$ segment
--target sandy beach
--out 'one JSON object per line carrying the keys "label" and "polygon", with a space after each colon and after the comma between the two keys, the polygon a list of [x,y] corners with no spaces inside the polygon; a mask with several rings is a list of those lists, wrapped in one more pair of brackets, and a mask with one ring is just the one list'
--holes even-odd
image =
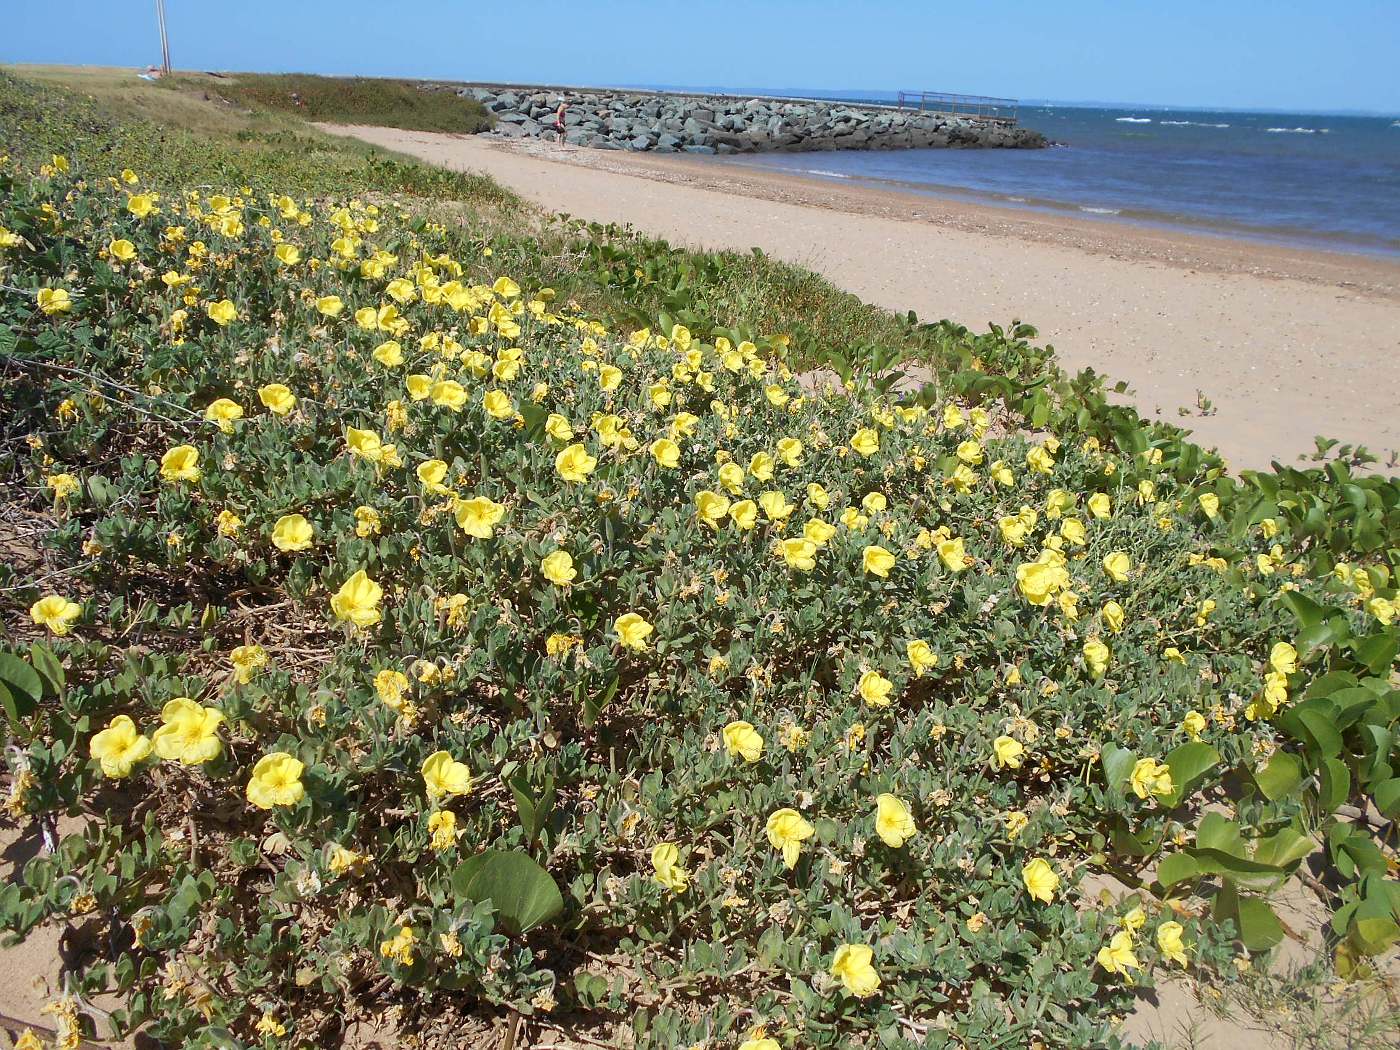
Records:
{"label": "sandy beach", "polygon": [[1363,444],[1384,458],[1400,444],[1400,264],[1386,259],[1310,250],[968,202],[746,168],[705,157],[643,155],[380,128],[325,125],[327,129],[452,168],[486,172],[534,203],[587,220],[628,224],[683,246],[744,250],[757,246],[775,257],[809,267],[869,302],[931,320],[946,317],[976,329],[1017,319],[1033,323],[1070,369],[1089,367],[1129,385],[1141,410],[1189,429],[1238,468],[1263,468],[1313,451],[1315,434]]}

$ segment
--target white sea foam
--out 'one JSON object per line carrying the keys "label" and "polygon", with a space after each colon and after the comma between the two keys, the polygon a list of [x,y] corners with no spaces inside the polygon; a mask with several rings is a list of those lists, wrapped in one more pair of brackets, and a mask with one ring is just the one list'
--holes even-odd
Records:
{"label": "white sea foam", "polygon": [[1151,118],[1124,117],[1115,118],[1116,122],[1135,123],[1150,123],[1152,122]]}
{"label": "white sea foam", "polygon": [[818,175],[826,177],[847,179],[851,177],[849,174],[822,169],[804,169],[805,173]]}
{"label": "white sea foam", "polygon": [[1299,127],[1289,128],[1278,127],[1274,128],[1268,128],[1264,130],[1269,133],[1325,134],[1330,130],[1326,128],[1309,128]]}
{"label": "white sea foam", "polygon": [[1175,121],[1163,120],[1159,122],[1161,125],[1182,126],[1191,126],[1215,128],[1229,128],[1230,124],[1187,121]]}
{"label": "white sea foam", "polygon": [[1120,214],[1120,209],[1084,206],[1079,206],[1079,210],[1086,213],[1097,214],[1115,215]]}

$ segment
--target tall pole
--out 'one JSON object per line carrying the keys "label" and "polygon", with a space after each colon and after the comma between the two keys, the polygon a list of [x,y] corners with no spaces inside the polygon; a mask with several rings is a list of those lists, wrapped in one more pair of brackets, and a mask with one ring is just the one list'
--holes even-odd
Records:
{"label": "tall pole", "polygon": [[171,67],[164,0],[156,0],[156,10],[161,42],[162,66],[162,73],[168,75],[171,71]]}

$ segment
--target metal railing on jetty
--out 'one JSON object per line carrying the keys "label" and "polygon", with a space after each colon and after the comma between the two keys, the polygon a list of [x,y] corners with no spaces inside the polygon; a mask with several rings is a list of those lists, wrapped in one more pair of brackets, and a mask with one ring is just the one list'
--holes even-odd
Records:
{"label": "metal railing on jetty", "polygon": [[900,90],[897,94],[897,108],[957,116],[981,122],[1008,125],[1017,124],[1019,101],[1012,99],[941,92]]}

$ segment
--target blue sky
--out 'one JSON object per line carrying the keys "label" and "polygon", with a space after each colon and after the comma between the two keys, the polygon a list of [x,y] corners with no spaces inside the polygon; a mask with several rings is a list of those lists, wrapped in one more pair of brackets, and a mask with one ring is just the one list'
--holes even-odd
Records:
{"label": "blue sky", "polygon": [[[611,2],[370,0],[167,0],[174,64],[180,68],[337,73],[575,84],[631,84],[827,89],[928,89],[1032,98],[1290,109],[1367,109],[1400,113],[1400,0],[1058,0],[827,2],[820,0],[615,0]],[[0,61],[138,66],[159,60],[153,0],[10,0],[0,10]]]}

